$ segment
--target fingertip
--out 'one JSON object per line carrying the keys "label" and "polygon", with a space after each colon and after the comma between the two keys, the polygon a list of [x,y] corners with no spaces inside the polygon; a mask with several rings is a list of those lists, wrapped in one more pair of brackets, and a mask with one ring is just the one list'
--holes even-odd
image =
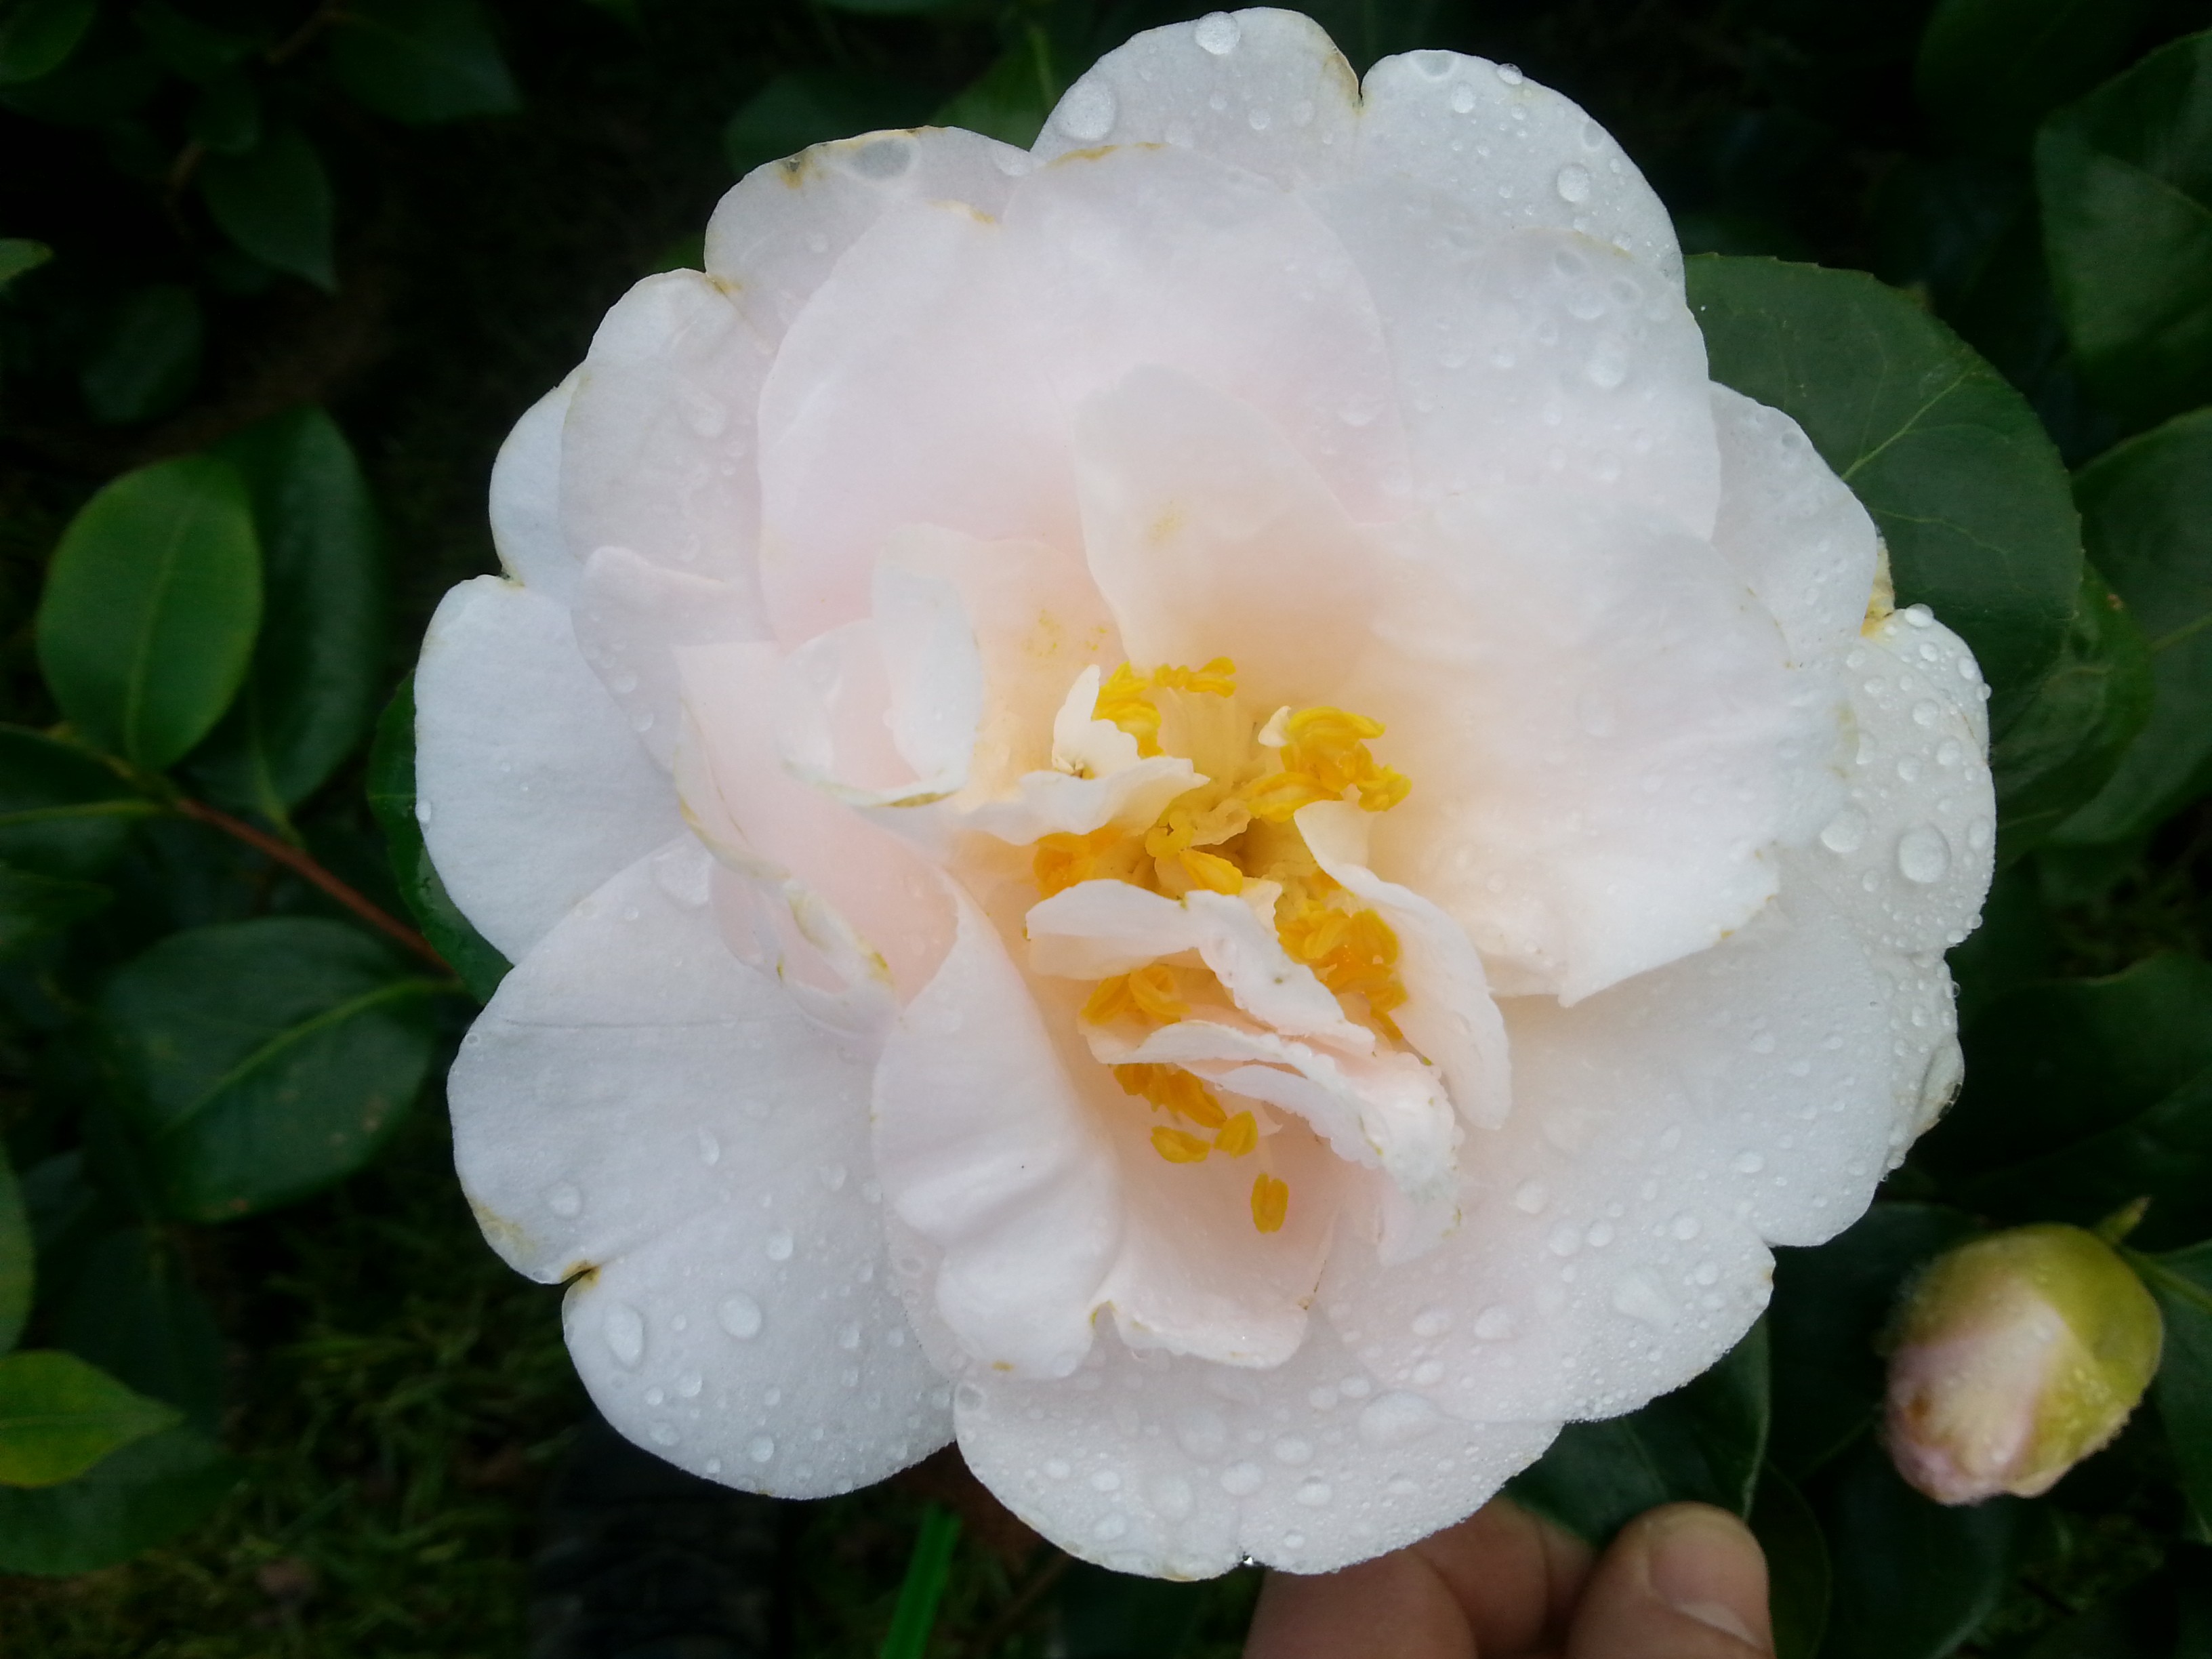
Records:
{"label": "fingertip", "polygon": [[1773,1652],[1766,1565],[1759,1544],[1741,1522],[1726,1511],[1700,1504],[1676,1504],[1648,1512],[1625,1528],[1599,1562],[1573,1626],[1568,1649],[1571,1659],[1747,1659]]}

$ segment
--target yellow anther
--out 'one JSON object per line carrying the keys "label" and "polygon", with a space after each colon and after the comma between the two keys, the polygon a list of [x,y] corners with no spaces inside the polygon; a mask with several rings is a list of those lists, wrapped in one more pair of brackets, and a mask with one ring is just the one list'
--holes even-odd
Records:
{"label": "yellow anther", "polygon": [[1245,879],[1243,871],[1227,859],[1194,849],[1184,849],[1178,855],[1179,863],[1194,882],[1215,892],[1232,896],[1241,893]]}
{"label": "yellow anther", "polygon": [[1388,728],[1382,723],[1370,717],[1326,706],[1316,706],[1294,711],[1285,721],[1285,734],[1291,744],[1328,749],[1344,749],[1353,744],[1382,737]]}
{"label": "yellow anther", "polygon": [[1150,697],[1148,684],[1124,661],[1102,685],[1094,703],[1093,718],[1112,723],[1136,739],[1140,757],[1155,757],[1163,753],[1158,739],[1161,720],[1159,710]]}
{"label": "yellow anther", "polygon": [[1163,665],[1152,677],[1152,686],[1226,698],[1236,694],[1236,667],[1232,659],[1219,656],[1197,669],[1176,665]]}
{"label": "yellow anther", "polygon": [[1208,1129],[1218,1129],[1228,1119],[1214,1094],[1199,1078],[1178,1067],[1160,1065],[1136,1064],[1113,1066],[1113,1075],[1125,1092],[1147,1099],[1155,1105]]}
{"label": "yellow anther", "polygon": [[1159,1024],[1169,1024],[1183,1018],[1188,1012],[1188,1004],[1177,994],[1173,970],[1162,964],[1153,963],[1123,976],[1129,997],[1139,1012]]}
{"label": "yellow anther", "polygon": [[1213,1144],[1215,1149],[1231,1158],[1243,1157],[1257,1147],[1259,1136],[1256,1122],[1251,1111],[1243,1111],[1229,1119],[1215,1135]]}
{"label": "yellow anther", "polygon": [[[1161,1126],[1152,1130],[1152,1141],[1156,1150],[1162,1158],[1172,1163],[1187,1164],[1203,1162],[1212,1148],[1206,1140],[1184,1131]],[[1255,1216],[1258,1200],[1255,1193]]]}
{"label": "yellow anther", "polygon": [[1042,895],[1048,897],[1084,881],[1098,878],[1128,879],[1133,865],[1133,839],[1111,825],[1085,835],[1054,833],[1038,838],[1032,857],[1032,874]]}
{"label": "yellow anther", "polygon": [[1255,1177],[1251,1196],[1251,1210],[1255,1228],[1263,1234],[1273,1233],[1281,1230],[1286,1218],[1289,1195],[1286,1183],[1270,1175],[1262,1172]]}

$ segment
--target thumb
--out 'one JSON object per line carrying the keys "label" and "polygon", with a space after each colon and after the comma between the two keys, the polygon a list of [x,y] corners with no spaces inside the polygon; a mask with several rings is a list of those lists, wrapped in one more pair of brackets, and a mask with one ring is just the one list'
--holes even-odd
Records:
{"label": "thumb", "polygon": [[1647,1512],[1624,1529],[1595,1566],[1576,1613],[1567,1643],[1567,1659],[1752,1659],[1773,1652],[1765,1559],[1748,1529],[1731,1515],[1707,1505],[1676,1504]]}

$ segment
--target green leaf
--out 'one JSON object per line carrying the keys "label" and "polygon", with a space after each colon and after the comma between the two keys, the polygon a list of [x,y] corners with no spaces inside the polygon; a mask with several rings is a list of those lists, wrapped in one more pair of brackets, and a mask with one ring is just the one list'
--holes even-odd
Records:
{"label": "green leaf", "polygon": [[225,442],[219,453],[236,465],[247,485],[263,555],[264,614],[250,672],[227,718],[194,757],[191,769],[219,801],[284,824],[289,810],[328,780],[368,732],[378,710],[387,640],[387,605],[381,537],[367,483],[344,435],[324,411],[310,407],[280,415]]}
{"label": "green leaf", "polygon": [[980,76],[931,116],[931,125],[966,129],[1025,149],[1034,143],[1067,82],[1055,64],[1049,38],[1043,28],[1033,23]]}
{"label": "green leaf", "polygon": [[1760,259],[1701,256],[1685,262],[1690,301],[1705,331],[1714,379],[1790,415],[1872,514],[1888,547],[1899,604],[1924,603],[1969,643],[1993,689],[1992,724],[2002,734],[2060,652],[2074,616],[2081,577],[2078,525],[2062,465],[2032,409],[1978,356],[1907,297],[1862,274]]}
{"label": "green leaf", "polygon": [[1826,1630],[1831,1592],[1832,1569],[1818,1518],[1796,1486],[1770,1463],[1762,1473],[1747,1520],[1767,1559],[1776,1659],[1815,1659]]}
{"label": "green leaf", "polygon": [[1203,1583],[1177,1582],[1120,1573],[1079,1560],[1067,1570],[1053,1595],[1056,1611],[1048,1651],[1065,1659],[1171,1659],[1186,1651],[1208,1604],[1207,1585]]}
{"label": "green leaf", "polygon": [[1629,1520],[1656,1505],[1684,1500],[1712,1504],[1744,1516],[1750,1507],[1764,1457],[1770,1414],[1768,1332],[1763,1320],[1723,1358],[1692,1382],[1626,1417],[1568,1425],[1541,1460],[1508,1485],[1510,1496],[1595,1546],[1601,1546]]}
{"label": "green leaf", "polygon": [[444,987],[403,974],[384,945],[342,923],[320,920],[270,918],[190,929],[166,939],[113,975],[98,1002],[118,1099],[156,1170],[164,1210],[180,1219],[221,1221],[292,1200],[344,1177],[373,1155],[411,1103],[429,1066],[435,1036],[429,1002]]}
{"label": "green leaf", "polygon": [[4,1144],[0,1144],[0,1354],[4,1354],[20,1338],[31,1308],[34,1280],[33,1243],[23,1195],[9,1163]]}
{"label": "green leaf", "polygon": [[2186,1249],[2159,1256],[2147,1256],[2130,1250],[2124,1254],[2158,1301],[2165,1323],[2165,1346],[2153,1394],[2171,1446],[2185,1493],[2199,1518],[2212,1518],[2212,1240]]}
{"label": "green leaf", "polygon": [[1949,1653],[1986,1618],[2002,1596],[2008,1577],[2013,1538],[2023,1506],[2004,1498],[1972,1506],[1944,1508],[1915,1492],[1897,1476],[1881,1449],[1869,1440],[1851,1453],[1819,1506],[1832,1571],[1832,1601],[1821,1659],[1935,1659]]}
{"label": "green leaf", "polygon": [[347,7],[331,36],[331,66],[344,89],[368,108],[403,123],[431,124],[473,116],[510,112],[520,107],[521,100],[505,59],[480,8],[471,0],[363,0]]}
{"label": "green leaf", "polygon": [[0,861],[18,868],[58,876],[83,878],[97,875],[120,853],[134,822],[165,810],[131,788],[112,768],[80,748],[23,728],[0,726]]}
{"label": "green leaf", "polygon": [[404,901],[422,933],[480,1003],[488,1002],[510,968],[505,957],[480,935],[454,905],[428,854],[416,810],[415,757],[415,711],[411,675],[401,682],[379,720],[368,767],[368,799],[386,843],[393,876]]}
{"label": "green leaf", "polygon": [[60,935],[78,922],[96,915],[112,901],[112,891],[100,884],[40,874],[0,866],[0,962],[18,957]]}
{"label": "green leaf", "polygon": [[724,130],[724,150],[732,168],[741,175],[765,163],[794,156],[812,144],[876,131],[909,127],[928,118],[934,99],[909,82],[891,77],[836,70],[795,70],[778,74],[738,110]]}
{"label": "green leaf", "polygon": [[220,1334],[204,1300],[186,1280],[179,1254],[156,1229],[132,1224],[94,1240],[77,1262],[61,1297],[54,1326],[55,1342],[141,1393],[180,1409],[195,1425],[212,1434],[221,1415],[223,1361]]}
{"label": "green leaf", "polygon": [[18,0],[0,20],[0,87],[35,81],[59,68],[76,48],[97,14],[97,0]]}
{"label": "green leaf", "polygon": [[2052,982],[2027,987],[1995,1001],[1965,1033],[1966,1082],[1951,1113],[1922,1142],[1915,1156],[1965,1202],[2005,1219],[2093,1222],[2138,1195],[2156,1200],[2142,1226],[2147,1242],[2191,1237],[2191,1218],[2206,1218],[2212,1155],[2212,964],[2179,955],[2161,955],[2107,978]]}
{"label": "green leaf", "polygon": [[2146,425],[2212,398],[2212,32],[2171,43],[2045,122],[2035,143],[2035,163],[2049,264],[2062,318],[2082,374],[2098,396],[2134,425]]}
{"label": "green leaf", "polygon": [[88,741],[150,770],[167,767],[192,748],[222,717],[246,673],[261,611],[260,557],[243,482],[229,464],[204,456],[162,462],[125,475],[103,488],[72,520],[52,562],[35,623],[38,659],[58,705]]}
{"label": "green leaf", "polygon": [[2117,843],[2148,830],[2212,787],[2212,409],[2185,415],[2109,451],[2081,471],[2074,485],[2092,556],[2128,605],[2149,641],[2154,690],[2149,720],[2100,794],[2060,828],[2056,839],[2069,844]]}
{"label": "green leaf", "polygon": [[880,1650],[882,1659],[926,1659],[939,1602],[949,1579],[951,1559],[961,1525],[957,1516],[933,1504],[924,1511],[919,1534],[905,1570],[890,1625]]}
{"label": "green leaf", "polygon": [[0,1356],[0,1486],[30,1487],[52,1486],[72,1480],[114,1451],[177,1424],[175,1410],[145,1398],[70,1353],[36,1349]]}
{"label": "green leaf", "polygon": [[2008,862],[2042,842],[2105,785],[2150,715],[2154,690],[2150,649],[2134,617],[2086,562],[2076,611],[2054,664],[1991,748],[1997,804],[2001,861]]}
{"label": "green leaf", "polygon": [[1781,1472],[1802,1480],[1838,1455],[1875,1419],[1883,1395],[1885,1368],[1875,1346],[1904,1280],[1921,1264],[1976,1230],[1971,1217],[1933,1204],[1877,1203],[1853,1226],[1820,1247],[1776,1250],[1775,1291],[1765,1321],[1771,1334],[1774,1401],[1770,1454]]}
{"label": "green leaf", "polygon": [[207,82],[195,98],[187,118],[187,130],[193,139],[219,155],[235,155],[248,152],[258,143],[264,128],[260,100],[251,80],[245,74],[234,71]]}
{"label": "green leaf", "polygon": [[156,57],[173,72],[191,81],[205,82],[230,71],[252,53],[257,43],[252,37],[214,27],[183,13],[164,0],[139,0],[132,12],[132,21]]}
{"label": "green leaf", "polygon": [[191,1428],[179,1427],[149,1437],[101,1461],[87,1475],[61,1485],[28,1491],[0,1486],[0,1571],[57,1576],[84,1573],[118,1564],[197,1523],[237,1485],[240,1471],[210,1439]]}
{"label": "green leaf", "polygon": [[1921,37],[1914,76],[1920,101],[1949,137],[1976,150],[2000,153],[2024,149],[2044,114],[2087,90],[2126,60],[2134,37],[2149,8],[2148,0],[1941,0]]}
{"label": "green leaf", "polygon": [[270,126],[252,148],[237,155],[210,155],[198,171],[199,188],[214,222],[240,250],[274,269],[301,277],[329,292],[337,291],[333,248],[335,209],[331,184],[319,154],[304,137],[290,126]]}
{"label": "green leaf", "polygon": [[1953,948],[1947,957],[1957,988],[1957,1018],[1960,1028],[1969,1027],[1992,1002],[2021,987],[2054,975],[2060,939],[2042,896],[2040,870],[2030,860],[1999,871],[1984,901],[1982,922],[1964,944]]}
{"label": "green leaf", "polygon": [[46,263],[52,256],[52,249],[43,244],[26,239],[0,238],[0,291],[3,291],[15,278]]}
{"label": "green leaf", "polygon": [[947,11],[968,3],[969,0],[823,0],[823,3],[834,9],[862,15],[884,16],[917,16]]}
{"label": "green leaf", "polygon": [[86,405],[97,420],[111,424],[125,424],[150,419],[171,410],[188,395],[199,374],[204,331],[199,303],[190,290],[176,284],[156,284],[139,291],[125,302],[103,343],[84,366],[79,381]]}

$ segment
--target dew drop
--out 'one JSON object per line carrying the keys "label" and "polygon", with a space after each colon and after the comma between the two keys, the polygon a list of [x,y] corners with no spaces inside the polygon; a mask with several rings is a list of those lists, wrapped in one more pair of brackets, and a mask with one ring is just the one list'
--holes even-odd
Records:
{"label": "dew drop", "polygon": [[1671,1222],[1669,1231],[1676,1240],[1686,1242],[1696,1238],[1702,1231],[1702,1224],[1698,1216],[1686,1211],[1676,1215]]}
{"label": "dew drop", "polygon": [[1431,1307],[1421,1311],[1412,1322],[1411,1329],[1413,1335],[1423,1340],[1430,1340],[1443,1335],[1451,1328],[1452,1321],[1449,1313],[1441,1307]]}
{"label": "dew drop", "polygon": [[1462,82],[1454,87],[1449,100],[1450,106],[1455,112],[1465,114],[1474,110],[1478,100],[1476,93],[1473,88]]}
{"label": "dew drop", "polygon": [[1205,51],[1216,57],[1224,56],[1235,50],[1241,40],[1241,27],[1237,19],[1226,13],[1218,11],[1207,15],[1198,21],[1194,30],[1194,41]]}
{"label": "dew drop", "polygon": [[546,1205],[556,1215],[564,1218],[573,1218],[579,1213],[582,1206],[581,1194],[574,1185],[562,1182],[548,1189],[544,1196]]}
{"label": "dew drop", "polygon": [[1849,855],[1863,845],[1870,826],[1866,812],[1856,805],[1848,804],[1837,812],[1820,834],[1820,840],[1829,850],[1840,855]]}
{"label": "dew drop", "polygon": [[738,1293],[725,1298],[717,1308],[717,1322],[728,1334],[741,1340],[751,1339],[758,1334],[763,1325],[763,1313],[758,1303],[748,1295]]}
{"label": "dew drop", "polygon": [[603,1332],[610,1350],[617,1361],[625,1367],[635,1367],[641,1358],[645,1344],[645,1328],[642,1317],[637,1310],[625,1303],[615,1302],[608,1308],[603,1323]]}
{"label": "dew drop", "polygon": [[1615,1311],[1654,1327],[1664,1327],[1674,1322],[1677,1312],[1673,1304],[1649,1278],[1639,1273],[1630,1273],[1617,1284],[1611,1300]]}
{"label": "dew drop", "polygon": [[1380,1395],[1363,1409],[1358,1420],[1358,1431],[1362,1440],[1373,1447],[1393,1447],[1407,1443],[1429,1433],[1442,1422],[1442,1414],[1428,1399],[1411,1392],[1394,1391]]}
{"label": "dew drop", "polygon": [[1580,204],[1588,201],[1591,192],[1591,176],[1588,169],[1580,164],[1570,163],[1560,169],[1555,179],[1555,188],[1560,198],[1570,204]]}
{"label": "dew drop", "polygon": [[1512,1200],[1516,1209],[1531,1215],[1540,1213],[1547,1201],[1547,1189],[1541,1182],[1533,1180],[1524,1181],[1516,1189]]}
{"label": "dew drop", "polygon": [[650,1437],[655,1443],[663,1447],[672,1447],[677,1444],[680,1437],[678,1431],[672,1425],[662,1424],[654,1426],[650,1431]]}
{"label": "dew drop", "polygon": [[757,1464],[765,1464],[772,1461],[775,1454],[776,1445],[773,1437],[763,1434],[751,1437],[747,1448],[748,1455]]}
{"label": "dew drop", "polygon": [[1310,1461],[1314,1451],[1310,1443],[1300,1437],[1286,1436],[1276,1442],[1272,1449],[1277,1460],[1287,1465],[1297,1466]]}
{"label": "dew drop", "polygon": [[787,1231],[779,1230],[769,1235],[763,1244],[764,1252],[769,1260],[779,1262],[789,1260],[793,1254],[794,1240]]}
{"label": "dew drop", "polygon": [[1522,84],[1526,77],[1517,66],[1509,64],[1499,64],[1495,66],[1495,71],[1498,79],[1507,86],[1517,86]]}
{"label": "dew drop", "polygon": [[680,1397],[687,1399],[697,1398],[703,1388],[703,1376],[696,1372],[685,1372],[678,1376],[676,1383],[676,1390]]}
{"label": "dew drop", "polygon": [[1071,88],[1062,99],[1054,117],[1054,122],[1067,137],[1081,143],[1095,143],[1106,137],[1112,130],[1118,115],[1117,100],[1111,88],[1102,79],[1089,76]]}
{"label": "dew drop", "polygon": [[1929,884],[1942,878],[1950,868],[1949,848],[1941,831],[1927,824],[1907,831],[1900,837],[1896,848],[1896,868],[1905,879],[1921,884]]}
{"label": "dew drop", "polygon": [[1297,1502],[1305,1506],[1316,1509],[1327,1506],[1333,1498],[1333,1489],[1328,1482],[1316,1478],[1310,1478],[1301,1483],[1295,1494]]}
{"label": "dew drop", "polygon": [[1260,1467],[1249,1462],[1240,1462],[1224,1470],[1219,1478],[1219,1483],[1224,1491],[1235,1497],[1248,1496],[1256,1492],[1263,1483],[1264,1474]]}
{"label": "dew drop", "polygon": [[1729,1167],[1736,1174],[1747,1176],[1758,1174],[1765,1169],[1765,1161],[1761,1154],[1752,1151],[1746,1151],[1738,1154],[1732,1161]]}

